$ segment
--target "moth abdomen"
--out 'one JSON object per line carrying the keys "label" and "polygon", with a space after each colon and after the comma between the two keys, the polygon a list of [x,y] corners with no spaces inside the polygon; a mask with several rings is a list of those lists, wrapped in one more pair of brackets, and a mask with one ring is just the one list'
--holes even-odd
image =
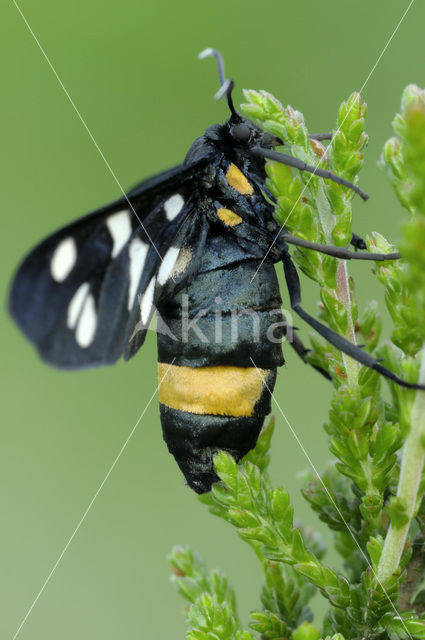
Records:
{"label": "moth abdomen", "polygon": [[228,452],[238,461],[251,449],[255,446],[264,421],[265,415],[258,415],[238,417],[215,415],[203,415],[177,410],[160,403],[160,413],[164,439],[185,477],[188,485],[198,493],[204,493],[210,491],[212,484],[218,480],[213,467],[213,456],[222,449]]}
{"label": "moth abdomen", "polygon": [[274,387],[277,367],[284,363],[281,346],[284,324],[277,279],[273,264],[266,261],[259,270],[256,278],[251,280],[261,261],[255,260],[222,265],[213,270],[208,242],[203,264],[207,271],[202,271],[164,307],[159,307],[162,327],[167,329],[158,333],[158,369],[160,412],[164,438],[170,451],[174,455],[190,486],[199,493],[208,492],[217,478],[213,466],[213,455],[220,450],[227,450],[237,461],[254,447],[266,416],[270,411],[271,393]]}

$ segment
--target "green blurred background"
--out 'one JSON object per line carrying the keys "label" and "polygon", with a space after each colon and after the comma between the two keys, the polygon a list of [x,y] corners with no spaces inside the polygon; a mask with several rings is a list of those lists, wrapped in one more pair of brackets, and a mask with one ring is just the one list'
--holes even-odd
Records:
{"label": "green blurred background", "polygon": [[[311,131],[325,131],[333,126],[338,104],[364,81],[409,2],[400,0],[347,2],[299,0],[262,3],[182,0],[178,3],[84,0],[68,2],[22,0],[22,9],[123,187],[181,161],[192,141],[208,126],[227,117],[225,104],[212,101],[219,84],[213,60],[198,62],[196,53],[210,45],[223,51],[229,76],[236,80],[236,104],[243,87],[267,90],[304,112]],[[76,373],[60,373],[43,365],[4,312],[2,320],[2,432],[0,452],[1,493],[0,637],[11,638],[156,386],[156,347],[153,333],[135,360],[109,368]],[[48,640],[52,639],[184,638],[183,603],[169,583],[166,556],[173,544],[192,544],[212,566],[225,569],[236,588],[243,620],[257,603],[261,576],[252,553],[228,526],[209,515],[185,484],[162,439],[156,397],[19,635],[21,639]],[[1,10],[2,108],[1,165],[3,224],[1,259],[3,309],[12,272],[26,251],[50,231],[118,196],[120,192],[11,1],[5,0]],[[363,91],[369,108],[367,128],[371,137],[360,185],[373,196],[367,204],[355,199],[355,230],[362,235],[375,228],[394,240],[398,239],[401,210],[382,171],[375,165],[404,87],[409,81],[425,85],[423,45],[424,5],[417,0]],[[332,387],[287,351],[287,366],[280,371],[275,395],[317,467],[328,459],[323,428]],[[316,519],[300,497],[298,472],[309,465],[279,414],[273,447],[272,476],[291,491],[298,518],[316,527]],[[368,265],[349,266],[356,277],[360,303],[381,295]],[[305,306],[314,311],[317,292],[304,279]]]}

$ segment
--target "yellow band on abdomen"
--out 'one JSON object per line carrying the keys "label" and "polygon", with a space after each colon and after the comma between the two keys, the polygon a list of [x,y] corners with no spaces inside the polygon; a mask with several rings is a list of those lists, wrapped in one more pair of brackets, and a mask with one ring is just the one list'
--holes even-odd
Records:
{"label": "yellow band on abdomen", "polygon": [[216,366],[196,368],[158,363],[159,399],[160,403],[174,409],[202,415],[206,414],[239,417],[252,415],[256,403],[260,398],[269,370],[231,366]]}

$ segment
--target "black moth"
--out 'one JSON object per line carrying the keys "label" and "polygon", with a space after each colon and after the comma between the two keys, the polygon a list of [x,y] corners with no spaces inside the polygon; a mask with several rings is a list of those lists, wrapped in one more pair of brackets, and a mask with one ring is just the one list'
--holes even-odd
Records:
{"label": "black moth", "polygon": [[[281,311],[281,300],[274,264],[282,261],[292,309],[338,349],[401,385],[412,388],[422,388],[404,381],[369,355],[308,315],[300,305],[300,281],[288,251],[288,244],[299,244],[340,258],[387,259],[398,256],[361,253],[302,241],[288,234],[273,219],[273,207],[265,197],[265,158],[270,158],[345,184],[366,200],[366,196],[358,187],[329,172],[310,167],[292,157],[273,150],[283,142],[266,133],[236,112],[231,97],[233,83],[225,79],[220,54],[209,48],[201,56],[214,55],[218,63],[221,82],[220,95],[225,95],[232,114],[223,125],[213,125],[191,146],[182,164],[141,183],[124,197],[63,228],[41,242],[23,261],[13,282],[9,308],[14,319],[47,363],[66,370],[112,364],[122,355],[129,360],[143,344],[154,310],[158,310],[160,321],[158,335],[159,399],[164,438],[190,485],[198,493],[209,491],[216,478],[212,460],[218,449],[230,452],[238,460],[254,447],[269,407],[278,367],[284,363],[281,346],[282,335],[289,330]],[[296,335],[291,344],[304,360],[306,351]],[[366,248],[356,235],[352,243],[356,249]]]}

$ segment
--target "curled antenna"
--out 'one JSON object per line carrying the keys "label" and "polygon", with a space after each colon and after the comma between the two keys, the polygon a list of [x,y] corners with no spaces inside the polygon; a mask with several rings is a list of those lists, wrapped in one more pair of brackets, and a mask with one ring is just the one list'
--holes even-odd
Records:
{"label": "curled antenna", "polygon": [[212,48],[207,48],[197,55],[199,59],[204,59],[208,57],[215,57],[217,63],[219,76],[221,85],[220,88],[214,96],[215,99],[218,100],[225,96],[233,119],[240,120],[240,117],[236,110],[235,110],[231,94],[234,87],[233,79],[226,79],[224,69],[224,63],[221,54],[216,50]]}

